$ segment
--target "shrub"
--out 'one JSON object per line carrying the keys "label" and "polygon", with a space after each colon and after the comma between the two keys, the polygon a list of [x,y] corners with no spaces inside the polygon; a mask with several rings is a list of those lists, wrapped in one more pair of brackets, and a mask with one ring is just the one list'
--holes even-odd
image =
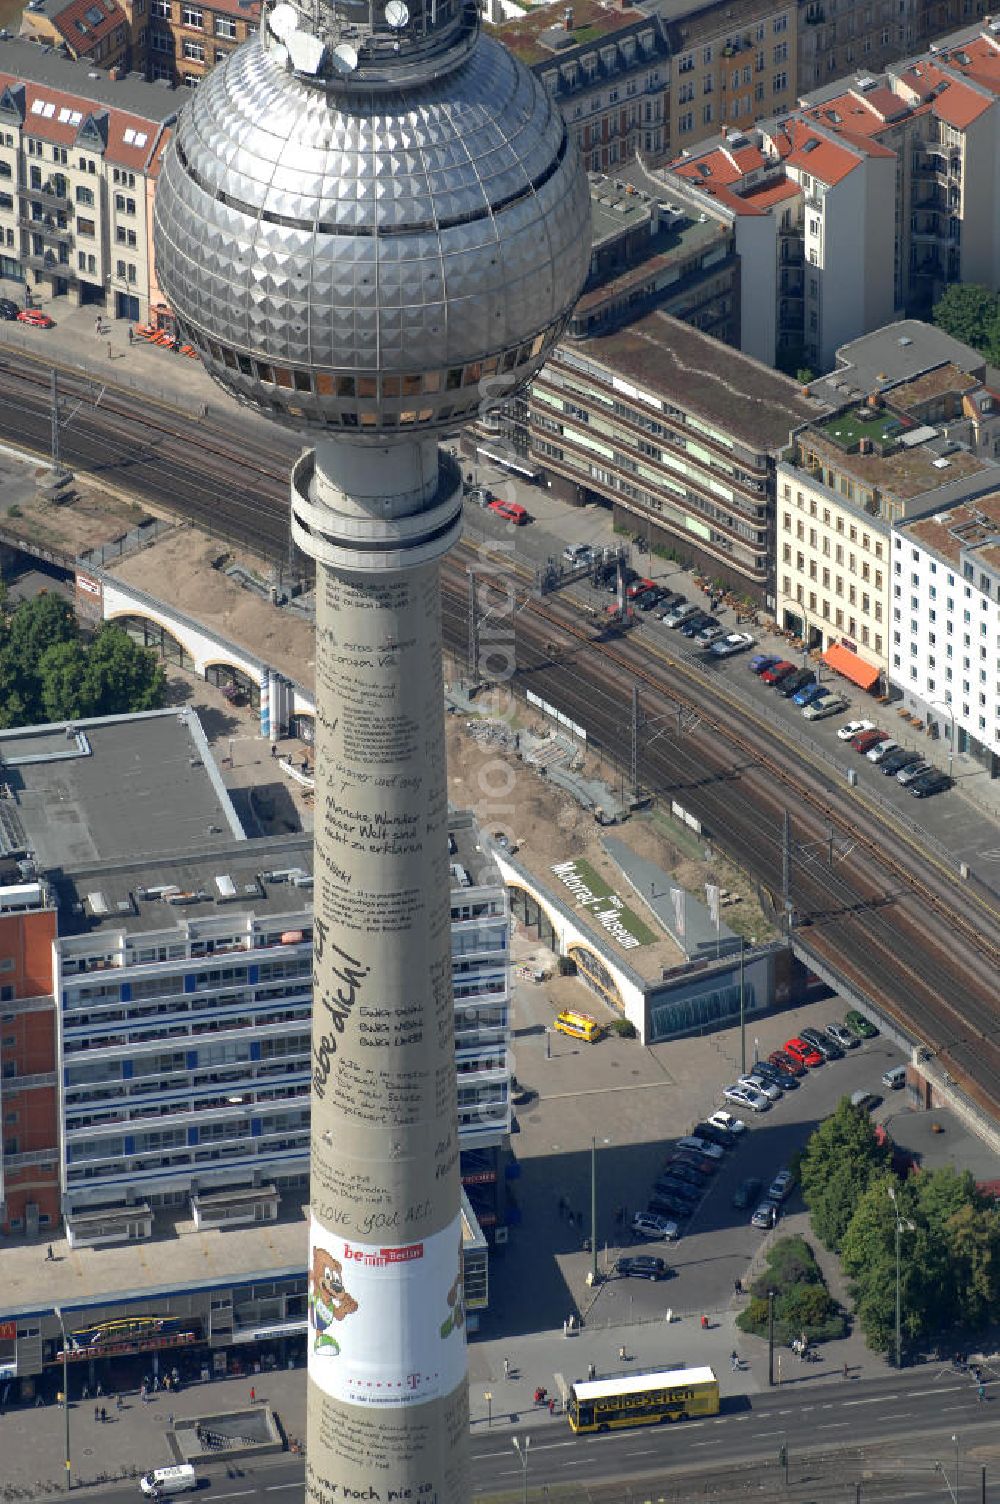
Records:
{"label": "shrub", "polygon": [[632,1039],[636,1037],[636,1031],[635,1027],[630,1020],[623,1018],[618,1018],[613,1021],[611,1027],[612,1032],[619,1037],[628,1039]]}

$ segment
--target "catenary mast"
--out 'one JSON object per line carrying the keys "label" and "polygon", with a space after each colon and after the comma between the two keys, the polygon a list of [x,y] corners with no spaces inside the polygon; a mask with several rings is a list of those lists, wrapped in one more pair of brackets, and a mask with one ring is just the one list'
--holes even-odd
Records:
{"label": "catenary mast", "polygon": [[460,468],[437,438],[527,382],[561,332],[589,265],[590,218],[587,182],[561,116],[537,80],[498,44],[480,35],[477,9],[458,0],[307,0],[264,6],[260,32],[211,73],[182,112],[160,174],[153,219],[158,277],[182,328],[213,377],[236,399],[314,438],[292,471],[292,535],[316,564],[316,796],[307,1497],[319,1504],[348,1499],[456,1504],[469,1498],[466,1457],[468,1418],[452,1004],[438,561],[459,537],[462,495]]}

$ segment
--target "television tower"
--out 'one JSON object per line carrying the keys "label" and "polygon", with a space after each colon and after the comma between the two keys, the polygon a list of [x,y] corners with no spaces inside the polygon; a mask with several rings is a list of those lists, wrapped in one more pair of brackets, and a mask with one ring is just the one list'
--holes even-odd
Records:
{"label": "television tower", "polygon": [[314,438],[291,474],[292,536],[316,564],[316,789],[307,1497],[318,1504],[350,1499],[466,1504],[468,1417],[450,939],[439,563],[461,531],[462,472],[437,439],[526,384],[560,335],[589,268],[590,214],[588,184],[561,115],[535,77],[480,29],[476,4],[455,0],[285,0],[264,6],[259,33],[208,75],[181,113],[161,170],[153,214],[157,275],[182,329],[211,375],[235,399]]}

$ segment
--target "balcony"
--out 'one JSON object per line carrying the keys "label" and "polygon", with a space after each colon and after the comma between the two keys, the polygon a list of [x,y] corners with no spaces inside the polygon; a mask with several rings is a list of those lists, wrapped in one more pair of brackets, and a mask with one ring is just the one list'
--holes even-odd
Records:
{"label": "balcony", "polygon": [[60,261],[52,254],[48,252],[41,256],[26,253],[21,256],[22,265],[38,273],[61,278],[71,282],[77,282],[79,278],[76,271],[70,263]]}
{"label": "balcony", "polygon": [[18,225],[34,234],[40,235],[46,239],[54,240],[58,243],[70,244],[73,239],[73,230],[68,226],[61,226],[50,217],[40,219],[31,217],[23,213],[19,213],[17,217]]}
{"label": "balcony", "polygon": [[57,192],[54,181],[50,180],[42,187],[36,187],[23,183],[19,183],[19,192],[39,202],[46,207],[57,210],[65,209],[72,206],[67,183],[63,185],[65,191]]}

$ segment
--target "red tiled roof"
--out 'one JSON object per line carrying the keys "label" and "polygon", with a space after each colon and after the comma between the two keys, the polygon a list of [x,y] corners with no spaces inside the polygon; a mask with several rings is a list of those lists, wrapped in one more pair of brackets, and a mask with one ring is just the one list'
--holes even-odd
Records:
{"label": "red tiled roof", "polygon": [[0,88],[21,86],[24,90],[26,111],[25,124],[31,135],[54,144],[69,147],[76,145],[81,125],[88,116],[107,119],[107,142],[104,159],[132,170],[142,170],[153,152],[161,126],[159,122],[73,95],[6,73],[0,73]]}
{"label": "red tiled roof", "polygon": [[814,132],[803,122],[795,122],[792,127],[793,148],[786,160],[786,166],[796,168],[831,186],[840,182],[861,163],[861,153],[831,142]]}
{"label": "red tiled roof", "polygon": [[753,188],[740,198],[739,202],[752,210],[763,211],[775,204],[801,195],[801,187],[785,177],[777,181]]}
{"label": "red tiled roof", "polygon": [[79,54],[90,53],[97,43],[105,39],[120,26],[129,26],[125,13],[115,0],[70,0],[69,4],[51,17],[52,23],[64,38],[71,50]]}
{"label": "red tiled roof", "polygon": [[981,36],[966,44],[940,53],[937,60],[995,94],[1000,93],[1000,48],[992,37]]}
{"label": "red tiled roof", "polygon": [[921,61],[900,75],[902,82],[923,100],[930,104],[934,114],[946,123],[957,129],[964,129],[986,111],[992,102],[976,89],[959,81],[934,63]]}

